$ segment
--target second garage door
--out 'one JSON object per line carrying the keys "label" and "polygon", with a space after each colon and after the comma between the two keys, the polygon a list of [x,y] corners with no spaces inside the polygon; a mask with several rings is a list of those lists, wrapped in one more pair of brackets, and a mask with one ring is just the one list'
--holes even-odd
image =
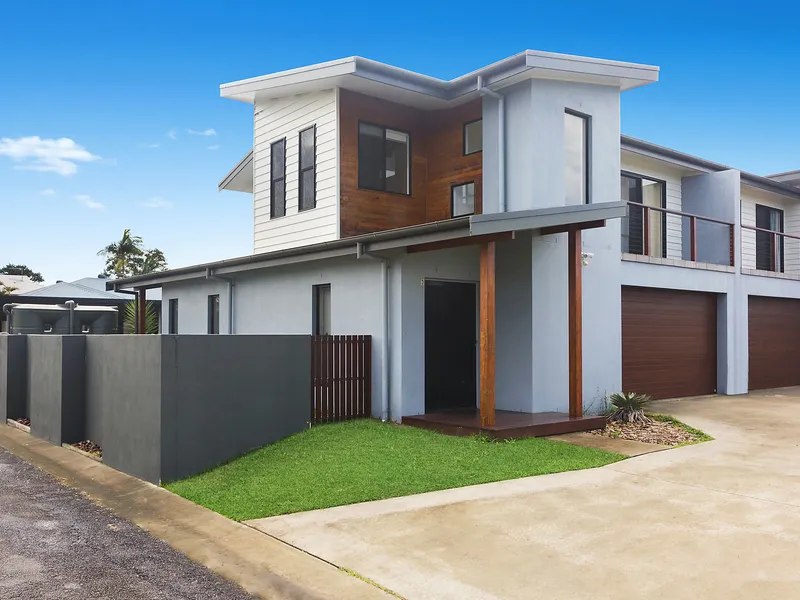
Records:
{"label": "second garage door", "polygon": [[800,385],[800,300],[754,296],[748,298],[749,358],[749,389],[755,390]]}
{"label": "second garage door", "polygon": [[648,288],[622,287],[622,360],[623,390],[647,394],[655,398],[666,398],[713,394],[717,387],[717,300],[715,294]]}

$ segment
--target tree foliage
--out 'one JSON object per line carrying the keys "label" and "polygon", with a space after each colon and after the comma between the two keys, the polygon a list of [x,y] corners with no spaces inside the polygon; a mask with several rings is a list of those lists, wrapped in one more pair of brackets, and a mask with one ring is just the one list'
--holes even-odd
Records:
{"label": "tree foliage", "polygon": [[151,249],[145,249],[142,237],[132,235],[130,229],[125,229],[122,236],[119,240],[108,245],[99,251],[98,255],[105,257],[106,263],[103,275],[108,277],[121,278],[167,270],[167,262],[163,252],[157,248]]}
{"label": "tree foliage", "polygon": [[32,269],[25,265],[17,264],[10,264],[10,263],[0,269],[0,274],[26,276],[32,281],[38,283],[44,282],[44,279],[41,273],[33,271]]}

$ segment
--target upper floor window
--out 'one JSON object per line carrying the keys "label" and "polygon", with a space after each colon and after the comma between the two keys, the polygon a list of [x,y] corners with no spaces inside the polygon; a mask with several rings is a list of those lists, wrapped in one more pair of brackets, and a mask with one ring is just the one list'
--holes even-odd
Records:
{"label": "upper floor window", "polygon": [[756,230],[756,269],[761,270],[779,272],[784,272],[784,241],[783,236],[774,235],[768,231],[784,233],[784,214],[782,210],[762,205],[756,205],[756,227],[760,230]]}
{"label": "upper floor window", "polygon": [[463,127],[463,153],[465,156],[482,151],[482,120],[480,119],[471,122],[465,123]]}
{"label": "upper floor window", "polygon": [[271,177],[270,192],[270,212],[271,218],[285,216],[286,212],[286,198],[285,181],[286,159],[286,139],[284,138],[271,144],[270,150],[271,162],[270,179]]}
{"label": "upper floor window", "polygon": [[621,173],[621,200],[628,202],[628,218],[623,221],[622,236],[622,252],[659,257],[666,257],[666,212],[648,209],[646,218],[649,235],[645,236],[645,206],[660,208],[666,208],[666,186],[665,182],[647,177],[630,173]]}
{"label": "upper floor window", "polygon": [[316,127],[312,126],[299,133],[299,210],[301,211],[316,208]]}
{"label": "upper floor window", "polygon": [[462,184],[453,185],[451,189],[451,200],[452,216],[455,217],[474,214],[475,210],[475,186],[474,182],[470,182]]}
{"label": "upper floor window", "polygon": [[589,117],[567,110],[565,114],[564,135],[564,165],[565,205],[589,204]]}
{"label": "upper floor window", "polygon": [[359,122],[358,152],[358,188],[410,195],[410,136],[406,133],[367,123]]}

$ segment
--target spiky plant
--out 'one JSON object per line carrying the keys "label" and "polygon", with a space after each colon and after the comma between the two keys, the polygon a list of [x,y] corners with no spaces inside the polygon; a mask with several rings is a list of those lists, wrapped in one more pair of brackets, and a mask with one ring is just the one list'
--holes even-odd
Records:
{"label": "spiky plant", "polygon": [[[135,300],[129,300],[123,307],[123,311],[124,333],[135,333],[137,326],[137,304]],[[155,304],[148,300],[145,305],[145,334],[159,334],[159,316]]]}
{"label": "spiky plant", "polygon": [[608,396],[608,400],[614,409],[608,420],[642,425],[651,423],[652,421],[645,413],[645,406],[653,400],[650,396],[633,392],[618,392]]}

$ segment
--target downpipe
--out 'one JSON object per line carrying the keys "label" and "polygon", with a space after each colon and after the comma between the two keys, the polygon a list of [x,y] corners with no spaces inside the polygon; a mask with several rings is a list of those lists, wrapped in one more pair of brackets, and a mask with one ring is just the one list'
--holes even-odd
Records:
{"label": "downpipe", "polygon": [[488,87],[484,86],[483,77],[478,75],[477,80],[477,90],[480,95],[492,97],[498,101],[498,198],[498,202],[499,208],[498,212],[502,213],[506,212],[506,175],[505,128],[505,99],[504,95],[498,93]]}
{"label": "downpipe", "polygon": [[381,420],[388,423],[391,419],[389,360],[389,284],[388,279],[389,259],[370,253],[360,241],[357,245],[357,259],[367,259],[381,262],[382,313],[382,330],[381,351],[383,360],[381,362],[381,381],[383,393],[381,401]]}

